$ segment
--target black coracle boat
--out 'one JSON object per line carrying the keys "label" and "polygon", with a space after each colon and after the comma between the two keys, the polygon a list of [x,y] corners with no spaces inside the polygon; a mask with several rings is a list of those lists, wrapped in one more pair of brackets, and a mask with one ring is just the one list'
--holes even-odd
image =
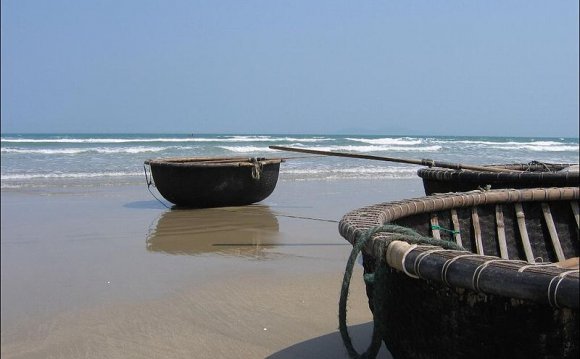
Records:
{"label": "black coracle boat", "polygon": [[[199,208],[246,205],[262,201],[272,193],[277,183],[281,158],[258,158],[236,157],[215,158],[207,157],[185,157],[181,158],[168,158],[152,159],[145,161],[145,174],[148,185],[154,184],[161,195],[168,201],[178,206]],[[147,173],[148,167],[152,178],[152,182]]]}
{"label": "black coracle boat", "polygon": [[579,354],[579,282],[578,258],[580,250],[579,231],[579,187],[508,189],[439,194],[413,199],[379,204],[352,211],[343,217],[339,226],[340,234],[353,245],[344,279],[339,312],[341,334],[351,357],[357,357],[346,328],[346,307],[350,278],[358,251],[362,251],[369,306],[373,312],[375,328],[371,347],[367,351],[368,357],[375,355],[383,340],[395,358],[577,358]]}
{"label": "black coracle boat", "polygon": [[473,190],[480,188],[485,189],[520,188],[555,187],[578,186],[580,182],[580,174],[577,164],[553,164],[534,161],[528,163],[506,164],[482,166],[510,170],[514,172],[498,172],[486,171],[484,167],[480,170],[457,170],[441,168],[420,168],[417,173],[422,179],[426,194],[453,192],[461,192]]}

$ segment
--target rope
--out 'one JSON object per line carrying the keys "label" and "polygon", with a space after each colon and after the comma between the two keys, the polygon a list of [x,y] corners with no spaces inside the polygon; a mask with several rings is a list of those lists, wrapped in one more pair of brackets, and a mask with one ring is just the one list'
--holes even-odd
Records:
{"label": "rope", "polygon": [[472,289],[477,292],[481,292],[480,288],[479,287],[479,280],[483,271],[487,268],[489,264],[499,262],[503,262],[507,260],[501,259],[489,259],[491,260],[487,260],[478,266],[475,270],[472,277]]}
{"label": "rope", "polygon": [[260,180],[262,172],[263,167],[263,163],[259,161],[261,160],[256,158],[251,158],[250,161],[251,163],[252,161],[253,165],[251,173],[253,179],[256,180]]}
{"label": "rope", "polygon": [[[577,273],[578,271],[576,268],[575,270],[571,270],[564,272],[553,278],[552,279],[549,284],[548,289],[548,299],[549,303],[551,306],[555,306],[556,308],[560,308],[557,301],[557,292],[561,283],[567,275],[571,274],[572,273]],[[553,282],[557,279],[557,283],[554,288],[553,292],[552,293],[552,288]]]}
{"label": "rope", "polygon": [[440,225],[433,225],[432,224],[431,229],[444,231],[453,234],[460,234],[460,231],[458,230],[453,230],[439,226]]}
{"label": "rope", "polygon": [[148,190],[153,197],[164,206],[167,208],[171,208],[168,206],[163,202],[156,196],[153,193],[150,188],[153,184],[154,187],[153,181],[153,177],[151,176],[149,177],[147,173],[147,167],[148,166],[144,165],[145,179],[146,179],[147,187]]}
{"label": "rope", "polygon": [[339,221],[337,220],[325,219],[321,218],[309,217],[300,216],[290,215],[277,214],[274,216],[278,217],[282,217],[298,219],[304,219],[309,220],[326,222],[339,223]]}
{"label": "rope", "polygon": [[[402,264],[404,264],[407,256],[410,252],[416,248],[417,248],[418,245],[414,244],[410,246],[410,247],[403,255],[401,261]],[[413,278],[419,279],[418,278],[420,277],[416,275],[411,273],[407,270],[405,265],[402,265],[402,268],[405,274]]]}
{"label": "rope", "polygon": [[[396,225],[389,224],[385,224],[370,228],[361,235],[354,245],[347,262],[343,279],[339,303],[339,329],[344,344],[350,358],[375,358],[380,348],[382,339],[385,332],[385,323],[381,320],[383,308],[382,303],[382,296],[386,289],[387,285],[385,278],[388,269],[386,264],[383,259],[386,249],[391,242],[397,240],[403,241],[413,244],[429,244],[442,247],[446,249],[465,250],[464,248],[453,242],[423,236],[412,229]],[[389,236],[377,243],[379,247],[376,252],[380,253],[376,260],[374,273],[365,275],[364,280],[370,284],[374,284],[373,295],[373,331],[371,343],[365,352],[361,354],[357,352],[352,343],[348,330],[346,319],[346,312],[350,283],[355,263],[359,253],[366,244],[375,234],[380,232],[389,232]]]}
{"label": "rope", "polygon": [[450,285],[447,279],[447,274],[448,270],[452,263],[462,258],[471,257],[478,257],[481,255],[473,253],[468,253],[470,254],[459,255],[447,260],[443,265],[441,271],[441,278],[442,282],[448,286],[450,286]]}
{"label": "rope", "polygon": [[[348,353],[351,358],[375,358],[381,345],[381,336],[377,329],[377,325],[373,325],[373,331],[371,344],[365,353],[359,354],[354,347],[348,332],[346,321],[346,308],[350,283],[355,262],[359,253],[368,240],[374,234],[380,230],[380,227],[376,227],[370,229],[362,235],[360,239],[355,243],[348,259],[343,280],[339,303],[339,327],[342,339]],[[374,324],[376,324],[376,320],[374,319]],[[375,272],[375,276],[379,273]]]}
{"label": "rope", "polygon": [[547,172],[555,172],[550,168],[548,164],[543,162],[534,160],[535,161],[532,161],[527,164],[528,166],[526,170],[525,171],[527,172],[531,171],[532,166],[534,166],[534,165],[543,167]]}

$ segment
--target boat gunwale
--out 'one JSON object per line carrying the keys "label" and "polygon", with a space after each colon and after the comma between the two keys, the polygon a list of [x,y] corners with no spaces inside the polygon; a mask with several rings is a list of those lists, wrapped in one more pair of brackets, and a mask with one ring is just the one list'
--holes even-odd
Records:
{"label": "boat gunwale", "polygon": [[256,165],[260,166],[274,164],[278,164],[285,161],[281,158],[266,158],[258,157],[260,158],[244,157],[223,157],[219,158],[205,157],[175,157],[171,158],[165,158],[149,159],[145,161],[145,165],[149,165],[175,167],[197,167],[201,168],[208,167],[255,167]]}
{"label": "boat gunwale", "polygon": [[[466,192],[455,192],[443,193],[396,201],[379,203],[353,210],[343,216],[340,222],[341,235],[349,235],[345,238],[350,241],[350,237],[349,232],[342,232],[344,226],[350,226],[350,219],[364,212],[369,221],[374,221],[377,225],[396,220],[406,216],[427,213],[461,207],[469,207],[486,204],[507,203],[512,203],[524,201],[531,201],[535,202],[561,200],[577,200],[580,196],[580,187],[554,187],[549,188],[504,189],[484,190],[474,190]],[[357,228],[357,232],[362,232],[368,228]]]}
{"label": "boat gunwale", "polygon": [[515,163],[511,164],[499,164],[485,165],[485,167],[493,167],[509,169],[515,169],[522,172],[490,172],[471,170],[458,170],[432,167],[422,168],[417,171],[417,175],[425,180],[468,180],[470,179],[479,181],[484,180],[522,180],[527,179],[531,180],[546,179],[576,179],[580,178],[580,172],[576,171],[563,171],[567,168],[577,166],[577,163]]}

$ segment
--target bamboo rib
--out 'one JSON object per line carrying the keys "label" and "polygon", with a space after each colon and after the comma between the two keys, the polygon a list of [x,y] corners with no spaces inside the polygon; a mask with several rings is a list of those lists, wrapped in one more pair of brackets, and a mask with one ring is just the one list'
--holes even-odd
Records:
{"label": "bamboo rib", "polygon": [[578,227],[580,227],[580,221],[579,206],[577,201],[573,201],[571,202],[570,202],[573,214],[576,222]]}
{"label": "bamboo rib", "polygon": [[454,235],[456,243],[460,246],[463,246],[460,231],[460,227],[458,219],[457,211],[455,209],[451,209],[451,215],[453,224],[453,228],[455,232]]}
{"label": "bamboo rib", "polygon": [[474,231],[476,250],[478,254],[482,255],[484,254],[483,247],[481,232],[481,229],[479,221],[479,216],[477,211],[477,207],[472,207],[472,220]]}
{"label": "bamboo rib", "polygon": [[432,233],[432,237],[436,239],[441,239],[439,228],[438,218],[436,213],[431,213],[431,223]]}
{"label": "bamboo rib", "polygon": [[508,254],[504,219],[502,206],[498,204],[496,206],[496,223],[500,253],[501,259],[509,259],[509,254]]}
{"label": "bamboo rib", "polygon": [[520,232],[522,243],[526,257],[527,262],[533,264],[535,263],[535,259],[532,250],[525,222],[525,216],[522,204],[518,202],[514,204],[515,208],[518,225]]}
{"label": "bamboo rib", "polygon": [[543,202],[541,205],[544,216],[550,237],[557,257],[558,261],[562,261],[566,259],[562,249],[560,241],[558,235],[551,212],[550,208],[548,203]]}

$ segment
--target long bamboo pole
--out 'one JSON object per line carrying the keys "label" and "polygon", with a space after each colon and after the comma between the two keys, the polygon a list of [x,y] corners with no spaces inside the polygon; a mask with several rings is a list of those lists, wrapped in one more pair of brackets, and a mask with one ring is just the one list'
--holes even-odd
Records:
{"label": "long bamboo pole", "polygon": [[347,153],[341,152],[325,151],[309,149],[298,148],[279,146],[269,146],[269,148],[278,150],[303,153],[332,156],[365,159],[413,164],[431,167],[437,167],[453,169],[457,170],[464,169],[479,171],[494,172],[521,172],[521,171],[495,167],[481,166],[456,163],[451,163],[439,161],[435,161],[430,159],[407,159],[379,156]]}

